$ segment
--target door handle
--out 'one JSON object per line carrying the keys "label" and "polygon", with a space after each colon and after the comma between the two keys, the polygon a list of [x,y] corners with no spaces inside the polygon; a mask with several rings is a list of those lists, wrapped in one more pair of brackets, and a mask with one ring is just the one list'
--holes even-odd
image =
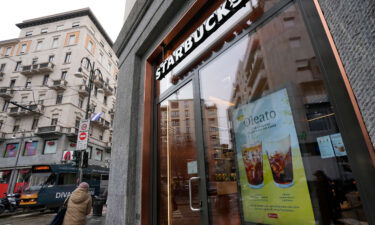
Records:
{"label": "door handle", "polygon": [[193,180],[198,180],[201,178],[199,177],[191,177],[189,180],[189,199],[190,209],[195,212],[199,211],[202,209],[200,208],[195,208],[193,207],[192,198],[192,185],[191,185]]}

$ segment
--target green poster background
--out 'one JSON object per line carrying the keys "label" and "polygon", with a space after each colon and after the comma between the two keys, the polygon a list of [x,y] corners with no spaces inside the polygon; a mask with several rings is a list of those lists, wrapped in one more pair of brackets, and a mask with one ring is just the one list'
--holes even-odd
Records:
{"label": "green poster background", "polygon": [[[283,89],[263,97],[251,103],[239,107],[233,111],[233,120],[236,142],[237,158],[241,190],[243,218],[245,222],[269,224],[302,225],[315,224],[315,221],[305,174],[291,109],[286,89]],[[259,188],[250,187],[246,175],[242,154],[242,146],[256,141],[262,143],[262,148],[266,147],[267,142],[276,140],[290,134],[293,168],[293,185],[284,189],[275,185],[265,148],[263,151],[263,170],[264,186]],[[276,118],[264,117],[265,112],[275,112]],[[247,118],[247,124],[244,123]]]}

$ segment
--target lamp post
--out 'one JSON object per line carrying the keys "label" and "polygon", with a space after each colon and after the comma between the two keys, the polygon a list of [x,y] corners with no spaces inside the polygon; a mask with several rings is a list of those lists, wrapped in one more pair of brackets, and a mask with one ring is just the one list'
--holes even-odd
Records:
{"label": "lamp post", "polygon": [[[88,86],[89,90],[86,110],[85,115],[85,120],[89,119],[90,104],[91,96],[91,92],[93,88],[94,82],[97,78],[103,79],[100,69],[96,68],[95,67],[95,61],[90,62],[92,61],[87,57],[83,57],[81,60],[79,69],[77,70],[79,71],[74,74],[76,78],[83,78],[84,75],[82,73],[82,67],[86,68],[89,72]],[[83,174],[82,171],[83,152],[87,150],[81,150],[80,158],[79,163],[79,168],[78,172],[79,178],[79,183],[80,181],[81,183]],[[98,92],[102,92],[102,89],[99,89]],[[88,143],[89,138],[89,134],[87,140]],[[82,64],[85,62],[87,64]]]}

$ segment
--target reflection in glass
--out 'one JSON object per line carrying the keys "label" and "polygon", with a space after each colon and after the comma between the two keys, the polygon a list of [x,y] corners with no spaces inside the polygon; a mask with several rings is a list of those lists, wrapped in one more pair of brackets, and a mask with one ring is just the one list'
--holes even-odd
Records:
{"label": "reflection in glass", "polygon": [[[195,125],[192,85],[190,82],[167,99],[161,102],[158,107],[158,133],[159,138],[158,159],[159,171],[158,175],[159,223],[161,225],[173,224],[180,225],[191,225],[200,224],[200,213],[191,211],[189,207],[188,182],[189,178],[197,175],[197,156],[194,125]],[[199,203],[198,183],[193,183],[193,204],[197,207]]]}
{"label": "reflection in glass", "polygon": [[[212,224],[229,225],[241,224],[241,204],[247,199],[241,199],[237,187],[237,178],[238,174],[235,156],[231,112],[238,106],[245,105],[281,89],[287,90],[300,149],[315,219],[308,223],[325,224],[342,224],[350,222],[367,224],[359,194],[346,153],[349,149],[345,149],[336,123],[334,111],[325,87],[320,69],[299,9],[292,5],[276,16],[255,32],[239,40],[228,49],[199,70],[202,109],[204,129],[204,140],[208,179],[209,212]],[[249,173],[247,177],[251,191],[256,191],[262,188],[264,168],[271,168],[271,178],[274,182],[273,187],[275,191],[283,190],[287,187],[293,188],[296,178],[294,174],[290,142],[290,136],[280,135],[277,143],[269,143],[266,150],[262,143],[252,143],[248,146],[241,146],[244,163]],[[323,136],[328,142],[318,144],[317,140]],[[278,214],[268,214],[276,218]]]}

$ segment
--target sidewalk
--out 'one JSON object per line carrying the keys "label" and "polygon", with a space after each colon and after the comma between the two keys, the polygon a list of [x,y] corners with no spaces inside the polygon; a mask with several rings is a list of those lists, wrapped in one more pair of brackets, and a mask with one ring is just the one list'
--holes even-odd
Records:
{"label": "sidewalk", "polygon": [[92,213],[88,216],[87,222],[89,222],[86,224],[91,225],[105,225],[105,218],[107,210],[107,207],[105,206],[103,207],[102,216],[93,216]]}

